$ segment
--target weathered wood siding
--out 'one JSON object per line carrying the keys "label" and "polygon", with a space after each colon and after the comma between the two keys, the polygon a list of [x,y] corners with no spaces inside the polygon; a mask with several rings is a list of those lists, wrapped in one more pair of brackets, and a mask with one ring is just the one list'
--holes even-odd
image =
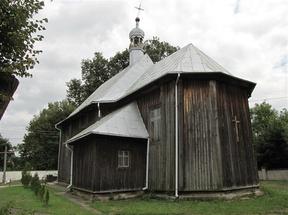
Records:
{"label": "weathered wood siding", "polygon": [[[146,154],[147,140],[140,139],[105,136],[94,135],[87,138],[85,138],[80,141],[75,142],[73,145],[74,154],[73,161],[73,186],[91,191],[101,192],[104,191],[141,189],[145,186],[146,168]],[[130,153],[130,166],[127,168],[118,168],[118,150],[128,150]]]}
{"label": "weathered wood siding", "polygon": [[[253,185],[258,184],[258,179],[256,162],[253,150],[252,141],[252,133],[248,102],[248,93],[245,89],[223,83],[217,82],[217,105],[219,121],[219,129],[221,146],[223,175],[223,186],[226,188]],[[233,122],[235,115],[240,122],[238,131],[240,140],[238,143],[236,140],[236,134],[235,125]]]}
{"label": "weathered wood siding", "polygon": [[144,95],[141,95],[138,100],[138,106],[142,116],[144,122],[149,133],[149,120],[149,116],[150,110],[156,106],[160,106],[161,110],[161,134],[160,141],[155,143],[151,140],[150,146],[149,169],[149,189],[152,191],[173,191],[175,186],[175,142],[175,93],[174,88],[175,84],[175,80],[168,83],[161,84],[158,89]]}
{"label": "weathered wood siding", "polygon": [[58,179],[60,182],[69,183],[70,179],[70,151],[65,147],[64,143],[69,139],[94,123],[108,114],[112,112],[115,108],[108,107],[110,108],[102,107],[101,110],[101,118],[98,117],[98,109],[96,105],[92,105],[89,109],[78,114],[76,116],[71,118],[68,122],[62,125],[62,133],[61,142],[59,146],[59,158],[58,163],[59,161],[58,170]]}
{"label": "weathered wood siding", "polygon": [[59,156],[58,163],[59,161],[58,168],[58,181],[60,182],[69,184],[70,180],[70,168],[71,154],[69,150],[65,147],[64,143],[60,143],[59,148]]}
{"label": "weathered wood siding", "polygon": [[194,80],[188,78],[183,80],[182,91],[178,92],[183,95],[178,96],[184,101],[180,100],[179,107],[180,112],[179,113],[181,121],[179,121],[179,136],[184,138],[180,138],[179,145],[179,191],[207,191],[216,190],[222,187],[222,181],[221,159],[219,137],[217,130],[218,125],[216,107],[216,90],[215,81]]}

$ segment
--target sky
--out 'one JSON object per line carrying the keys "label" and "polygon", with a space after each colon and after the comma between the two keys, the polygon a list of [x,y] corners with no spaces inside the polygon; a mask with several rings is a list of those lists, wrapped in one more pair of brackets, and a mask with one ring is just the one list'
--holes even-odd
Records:
{"label": "sky", "polygon": [[[258,83],[249,101],[250,107],[265,100],[278,110],[288,107],[288,13],[287,0],[203,0],[199,1],[187,0],[142,0],[142,6],[140,26],[145,32],[145,40],[156,36],[172,45],[182,47],[191,43],[215,60],[235,76]],[[51,102],[62,100],[66,95],[66,82],[73,78],[81,78],[81,60],[91,58],[94,52],[102,52],[105,57],[111,57],[118,51],[122,51],[129,46],[128,34],[135,25],[135,18],[138,12],[134,7],[139,5],[139,0],[45,0],[45,8],[36,16],[48,19],[43,41],[37,43],[37,48],[42,49],[43,53],[39,57],[40,63],[31,71],[33,78],[20,78],[20,84],[0,123],[0,133],[14,145],[21,143],[29,121]]]}

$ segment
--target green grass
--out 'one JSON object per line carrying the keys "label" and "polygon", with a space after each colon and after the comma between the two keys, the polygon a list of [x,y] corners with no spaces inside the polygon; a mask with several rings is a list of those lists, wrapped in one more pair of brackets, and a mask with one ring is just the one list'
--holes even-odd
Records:
{"label": "green grass", "polygon": [[[145,199],[137,198],[139,199],[98,202],[91,203],[91,207],[93,207],[105,214],[123,214],[127,215],[138,214],[183,214],[187,215],[194,214],[221,214],[225,215],[248,214],[288,214],[288,181],[283,181],[277,182],[267,181],[261,183],[261,189],[265,192],[264,196],[242,200],[222,201],[223,200],[213,201],[177,201],[167,200]],[[14,187],[0,188],[0,208],[12,200],[14,208],[20,208],[27,211],[36,211],[41,214],[42,213],[65,215],[88,215],[92,213],[71,202],[63,196],[56,195],[55,192],[59,192],[59,190],[50,188],[50,202],[48,207],[44,206],[31,190],[19,187]]]}
{"label": "green grass", "polygon": [[222,200],[214,201],[174,201],[150,199],[139,199],[116,201],[100,202],[96,202],[91,205],[105,214],[123,214],[127,215],[132,214],[200,214],[221,214],[226,215],[235,214],[288,214],[288,182],[286,181],[276,182],[269,181],[261,183],[261,189],[265,192],[264,196],[247,199],[227,201]]}
{"label": "green grass", "polygon": [[90,215],[91,213],[85,209],[81,208],[80,206],[76,205],[65,198],[65,197],[57,195],[52,191],[50,194],[50,200],[48,206],[44,206],[42,202],[37,198],[31,189],[26,189],[22,187],[8,187],[6,188],[0,188],[0,208],[7,204],[8,202],[12,201],[14,208],[18,208],[22,209],[27,212],[35,211],[39,213],[43,213],[65,215]]}

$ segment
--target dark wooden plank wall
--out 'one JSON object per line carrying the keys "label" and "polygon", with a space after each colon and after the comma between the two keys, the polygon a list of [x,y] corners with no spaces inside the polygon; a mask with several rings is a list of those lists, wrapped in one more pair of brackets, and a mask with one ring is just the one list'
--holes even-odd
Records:
{"label": "dark wooden plank wall", "polygon": [[161,84],[158,89],[146,94],[141,96],[138,100],[138,106],[147,129],[149,132],[149,111],[156,106],[160,105],[161,109],[161,137],[159,142],[155,143],[151,141],[150,145],[149,170],[149,189],[152,191],[173,191],[175,186],[175,176],[174,172],[175,168],[175,121],[174,116],[175,118],[175,100],[174,91],[175,81],[172,82]]}
{"label": "dark wooden plank wall", "polygon": [[[146,171],[146,154],[147,140],[141,139],[94,135],[74,143],[74,149],[73,182],[73,186],[92,191],[105,191],[138,189],[142,189],[145,185]],[[118,168],[118,150],[128,150],[130,153],[130,168]]]}
{"label": "dark wooden plank wall", "polygon": [[[62,141],[59,146],[59,158],[58,163],[59,161],[58,170],[58,180],[59,182],[68,183],[66,184],[70,183],[70,165],[71,155],[70,151],[66,148],[63,142],[63,141]],[[63,140],[64,136],[63,133],[61,139]]]}
{"label": "dark wooden plank wall", "polygon": [[[179,141],[179,191],[206,191],[217,190],[222,186],[221,159],[219,137],[217,130],[218,125],[216,107],[216,90],[215,81],[211,81],[195,80],[186,78],[183,82],[182,99],[183,97],[183,107],[180,106],[180,115],[183,120],[179,121],[180,126],[179,136],[183,136],[183,140]],[[181,105],[182,101],[178,104]]]}
{"label": "dark wooden plank wall", "polygon": [[[113,111],[116,108],[112,108],[100,107],[101,111],[101,118],[98,117],[98,109],[96,105],[92,105],[88,110],[84,111],[72,118],[65,124],[64,123],[61,129],[62,129],[62,134],[61,143],[59,149],[59,161],[58,179],[60,182],[69,183],[70,177],[70,151],[65,147],[64,143],[69,139],[84,129],[88,127],[97,121]],[[81,117],[85,117],[89,118],[84,122],[86,123],[80,123]]]}
{"label": "dark wooden plank wall", "polygon": [[[217,85],[217,98],[218,112],[220,125],[219,130],[220,134],[223,162],[223,186],[227,188],[238,186],[245,186],[258,184],[258,179],[256,163],[252,143],[252,133],[248,102],[248,91],[242,88],[218,82]],[[235,125],[232,121],[235,115],[240,122],[239,133],[240,140],[237,144],[236,137]]]}

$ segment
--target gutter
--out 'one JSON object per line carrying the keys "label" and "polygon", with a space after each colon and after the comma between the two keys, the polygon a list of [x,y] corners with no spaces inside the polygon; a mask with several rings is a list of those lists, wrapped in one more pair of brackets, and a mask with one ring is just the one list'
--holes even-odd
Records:
{"label": "gutter", "polygon": [[149,155],[150,141],[148,137],[147,141],[147,145],[146,160],[146,183],[144,188],[141,189],[146,190],[148,189],[148,185],[149,177],[148,178],[149,174],[148,176],[149,172]]}
{"label": "gutter", "polygon": [[179,145],[178,140],[179,139],[178,136],[178,84],[180,76],[180,73],[178,73],[177,78],[175,84],[175,197],[177,198],[179,197],[178,192],[178,172],[179,174],[178,167],[178,149]]}
{"label": "gutter", "polygon": [[98,109],[98,118],[101,118],[101,114],[100,103],[98,101],[97,105]]}
{"label": "gutter", "polygon": [[71,153],[70,169],[70,184],[65,188],[68,190],[72,187],[73,183],[73,149],[70,147],[69,146],[67,142],[65,145],[65,146]]}

